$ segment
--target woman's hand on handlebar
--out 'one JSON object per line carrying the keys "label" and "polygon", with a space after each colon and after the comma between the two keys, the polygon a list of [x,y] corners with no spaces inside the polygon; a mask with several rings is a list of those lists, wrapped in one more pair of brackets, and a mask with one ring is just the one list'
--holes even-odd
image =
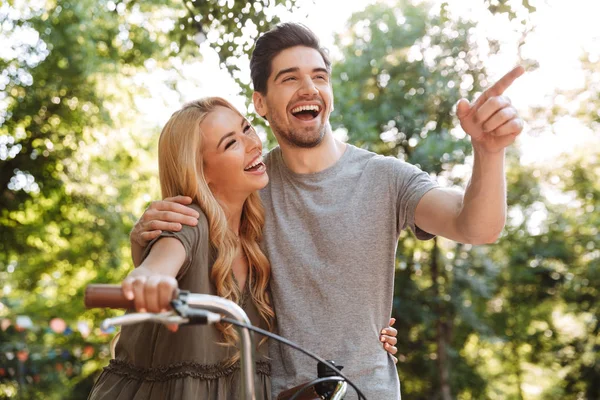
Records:
{"label": "woman's hand on handlebar", "polygon": [[181,241],[172,237],[165,237],[160,239],[153,245],[148,254],[140,266],[132,271],[124,280],[121,286],[122,294],[128,301],[132,301],[135,309],[139,312],[146,312],[155,313],[164,312],[171,308],[169,303],[176,295],[178,283],[175,279],[186,259],[186,251]]}
{"label": "woman's hand on handlebar", "polygon": [[140,312],[148,312],[155,313],[167,311],[170,307],[170,302],[173,298],[173,295],[178,286],[177,280],[171,276],[163,275],[129,275],[122,283],[122,290],[125,297],[129,300],[133,300],[137,311]]}

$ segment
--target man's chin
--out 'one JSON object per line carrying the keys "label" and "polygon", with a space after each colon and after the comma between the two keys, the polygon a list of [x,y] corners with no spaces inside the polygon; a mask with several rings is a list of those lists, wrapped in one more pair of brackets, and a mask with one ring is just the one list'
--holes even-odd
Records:
{"label": "man's chin", "polygon": [[289,143],[298,147],[306,148],[310,148],[318,146],[322,142],[326,132],[322,129],[316,130],[313,128],[309,129],[299,129],[294,131],[287,135],[286,139]]}
{"label": "man's chin", "polygon": [[317,147],[323,140],[327,130],[323,124],[319,124],[316,126],[307,127],[293,126],[288,125],[285,129],[280,129],[284,127],[276,123],[278,121],[269,121],[271,124],[271,128],[276,137],[281,144],[282,141],[291,146],[299,148],[310,148]]}

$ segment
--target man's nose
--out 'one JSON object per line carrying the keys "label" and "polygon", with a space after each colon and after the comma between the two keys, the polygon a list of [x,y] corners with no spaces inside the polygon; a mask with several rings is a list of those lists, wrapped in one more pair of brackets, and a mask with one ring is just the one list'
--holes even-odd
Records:
{"label": "man's nose", "polygon": [[319,94],[319,92],[311,77],[307,77],[303,79],[302,84],[300,90],[300,94],[303,95],[307,96],[311,96]]}

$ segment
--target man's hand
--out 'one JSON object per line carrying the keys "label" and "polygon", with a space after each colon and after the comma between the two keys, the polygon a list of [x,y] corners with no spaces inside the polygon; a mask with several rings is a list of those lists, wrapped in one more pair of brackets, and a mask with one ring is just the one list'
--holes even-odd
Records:
{"label": "man's hand", "polygon": [[484,92],[474,103],[470,104],[465,98],[458,101],[456,114],[464,131],[470,136],[474,148],[490,153],[496,153],[513,143],[523,129],[524,123],[507,97],[503,96],[504,91],[519,77],[524,73],[523,67],[517,66]]}
{"label": "man's hand", "polygon": [[152,202],[141,217],[136,223],[130,234],[130,239],[132,244],[136,244],[143,248],[152,240],[160,235],[163,230],[172,231],[177,231],[181,230],[183,224],[193,226],[197,224],[199,216],[198,212],[186,206],[192,202],[192,198],[185,196],[176,196],[159,201]]}
{"label": "man's hand", "polygon": [[396,347],[397,341],[397,330],[392,327],[396,321],[395,318],[390,318],[389,327],[382,330],[380,336],[380,340],[383,344],[384,349],[390,354],[395,364],[397,364],[398,360],[395,355],[398,351]]}

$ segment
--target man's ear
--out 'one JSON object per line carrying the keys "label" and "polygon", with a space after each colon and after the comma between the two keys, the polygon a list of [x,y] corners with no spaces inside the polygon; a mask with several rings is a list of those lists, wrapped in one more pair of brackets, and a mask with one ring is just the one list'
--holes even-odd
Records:
{"label": "man's ear", "polygon": [[265,118],[265,117],[267,113],[268,109],[266,105],[266,100],[264,96],[260,93],[256,91],[255,91],[252,96],[254,107],[256,111],[261,117]]}
{"label": "man's ear", "polygon": [[332,83],[330,83],[331,91],[331,108],[330,112],[333,112],[334,110],[334,94],[333,90]]}

